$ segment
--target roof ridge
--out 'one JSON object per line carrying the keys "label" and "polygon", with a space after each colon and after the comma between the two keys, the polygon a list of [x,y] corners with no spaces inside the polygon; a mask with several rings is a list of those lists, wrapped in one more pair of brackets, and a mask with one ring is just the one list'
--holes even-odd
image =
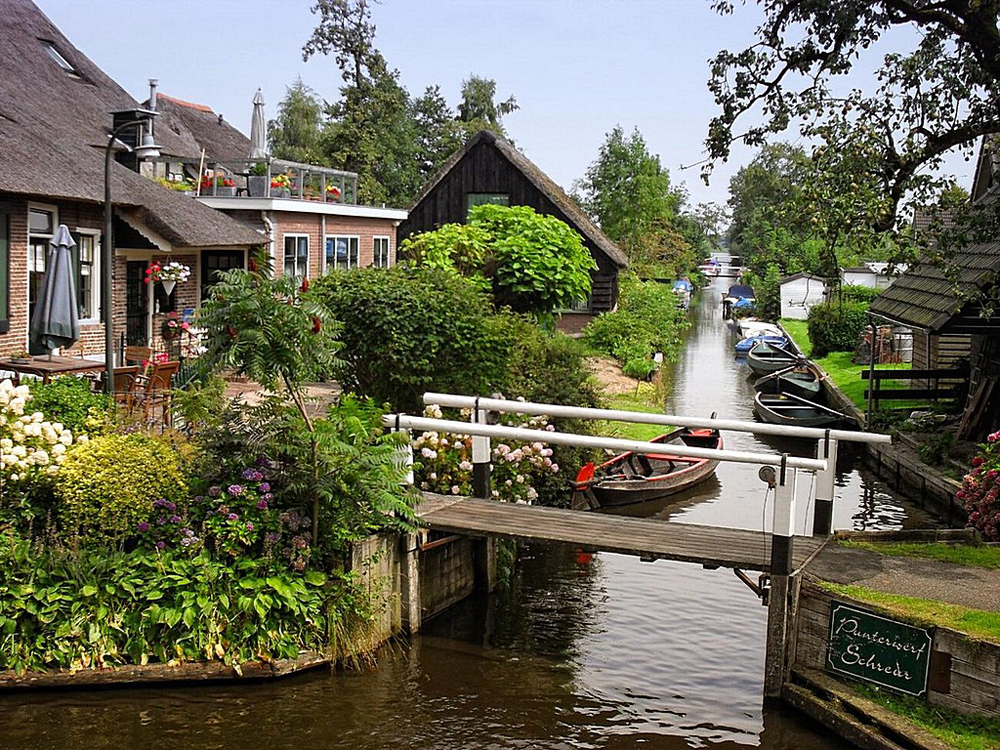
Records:
{"label": "roof ridge", "polygon": [[174,104],[175,104],[200,111],[215,114],[211,106],[186,101],[163,93],[157,92],[157,99],[164,99]]}

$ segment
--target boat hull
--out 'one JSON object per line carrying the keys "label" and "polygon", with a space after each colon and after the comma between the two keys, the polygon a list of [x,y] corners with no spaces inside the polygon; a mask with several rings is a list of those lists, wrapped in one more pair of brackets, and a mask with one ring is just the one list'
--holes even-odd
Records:
{"label": "boat hull", "polygon": [[810,363],[783,373],[779,371],[762,377],[756,380],[753,385],[755,392],[777,394],[786,393],[814,402],[822,401],[825,395],[822,382],[822,375],[815,366]]}
{"label": "boat hull", "polygon": [[664,454],[649,454],[623,453],[596,467],[593,481],[577,482],[573,507],[607,508],[646,502],[681,492],[703,481],[714,474],[719,461],[678,456],[670,453],[670,445],[712,448],[717,449],[723,446],[718,431],[682,429],[659,437],[652,442],[664,442]]}
{"label": "boat hull", "polygon": [[747,353],[746,360],[747,364],[754,373],[761,376],[794,366],[801,360],[798,356],[787,350],[772,346],[765,343],[758,343]]}
{"label": "boat hull", "polygon": [[817,405],[805,404],[778,394],[772,394],[756,392],[754,402],[754,414],[762,422],[779,425],[807,427],[825,427],[839,424],[843,420],[841,415],[832,413],[821,408]]}

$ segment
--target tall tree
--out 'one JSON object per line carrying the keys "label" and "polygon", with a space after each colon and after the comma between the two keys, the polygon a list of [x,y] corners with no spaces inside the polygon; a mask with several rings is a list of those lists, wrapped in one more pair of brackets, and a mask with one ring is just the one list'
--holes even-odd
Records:
{"label": "tall tree", "polygon": [[[868,171],[879,176],[879,189],[888,203],[874,229],[887,230],[896,226],[900,205],[910,194],[923,201],[938,188],[926,173],[940,166],[943,155],[956,147],[970,149],[978,137],[1000,130],[1000,4],[995,0],[841,0],[758,0],[766,16],[753,45],[739,52],[721,51],[714,60],[709,85],[722,112],[711,121],[707,142],[711,160],[726,159],[734,142],[760,146],[769,135],[783,131],[796,121],[803,121],[802,133],[818,137],[856,128],[873,137]],[[832,79],[849,72],[866,50],[902,26],[915,32],[908,50],[886,54],[871,86],[838,93]],[[724,15],[733,12],[732,0],[715,0],[714,7]],[[741,120],[751,120],[740,133],[736,126]]]}
{"label": "tall tree", "polygon": [[439,86],[428,86],[422,96],[413,101],[412,108],[417,136],[417,156],[422,181],[429,179],[444,163],[452,153],[462,145],[463,131],[441,93]]}
{"label": "tall tree", "polygon": [[322,123],[323,106],[313,91],[300,78],[291,86],[286,88],[286,95],[279,105],[277,117],[268,123],[268,138],[272,154],[278,158],[304,163],[323,164],[325,159],[320,142]]}
{"label": "tall tree", "polygon": [[378,0],[318,0],[310,11],[321,18],[311,37],[303,47],[303,60],[307,61],[314,54],[333,55],[345,81],[357,88],[361,87],[377,55],[374,45],[375,27],[371,20],[371,5]]}
{"label": "tall tree", "polygon": [[502,118],[518,109],[515,97],[511,96],[500,102],[496,101],[496,80],[471,75],[463,81],[461,93],[462,100],[458,107],[458,119],[468,137],[486,128],[506,139],[507,135],[502,123]]}

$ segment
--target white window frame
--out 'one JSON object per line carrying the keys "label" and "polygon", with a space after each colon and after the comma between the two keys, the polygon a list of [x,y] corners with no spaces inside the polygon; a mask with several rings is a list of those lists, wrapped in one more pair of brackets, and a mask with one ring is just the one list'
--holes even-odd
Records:
{"label": "white window frame", "polygon": [[[372,248],[373,254],[373,265],[377,267],[388,268],[392,266],[392,257],[391,259],[392,248],[391,237],[387,235],[374,235]],[[377,245],[380,240],[385,240],[385,260],[384,264],[379,263],[379,258],[377,249]]]}
{"label": "white window frame", "polygon": [[324,266],[327,271],[334,268],[339,268],[335,261],[332,265],[329,261],[328,247],[331,240],[335,241],[342,239],[355,242],[356,247],[357,257],[354,265],[351,265],[350,258],[350,244],[348,247],[347,269],[360,267],[360,248],[360,235],[336,234],[326,234],[325,238],[323,252]]}
{"label": "white window frame", "polygon": [[[282,274],[287,276],[286,261],[287,255],[286,246],[287,240],[292,238],[296,239],[296,248],[295,263],[296,267],[294,275],[298,278],[309,278],[310,242],[310,237],[308,234],[296,233],[286,233],[282,235]],[[298,252],[298,240],[305,239],[305,245],[306,249],[305,258],[305,269],[297,269],[299,259]]]}
{"label": "white window frame", "polygon": [[[91,276],[91,283],[90,306],[93,313],[90,317],[80,319],[80,324],[96,324],[101,322],[100,310],[101,296],[100,290],[101,278],[101,260],[102,244],[100,240],[101,231],[89,228],[78,227],[72,232],[80,237],[88,236],[93,238],[93,262]],[[74,269],[74,283],[78,284],[79,280]]]}

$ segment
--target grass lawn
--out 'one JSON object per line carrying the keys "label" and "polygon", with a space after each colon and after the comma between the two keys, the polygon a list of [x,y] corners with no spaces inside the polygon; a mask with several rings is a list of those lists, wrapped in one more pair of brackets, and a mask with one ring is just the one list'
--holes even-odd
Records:
{"label": "grass lawn", "polygon": [[844,546],[873,551],[886,555],[917,557],[947,562],[968,567],[977,567],[995,570],[1000,569],[1000,547],[976,546],[965,544],[881,542],[872,542],[853,540],[842,540],[838,542]]}
{"label": "grass lawn", "polygon": [[[861,372],[869,370],[868,365],[859,365],[851,362],[852,352],[833,352],[822,358],[812,360],[829,375],[830,380],[854,402],[863,411],[868,407],[864,394],[868,382],[861,379]],[[781,319],[780,323],[805,356],[810,356],[812,348],[808,333],[807,321],[787,319]],[[910,369],[910,363],[878,365],[878,369]],[[890,381],[882,381],[882,387],[889,388],[906,387],[906,381]],[[899,407],[907,407],[919,402],[886,402]]]}
{"label": "grass lawn", "polygon": [[[674,429],[668,426],[643,424],[615,421],[597,422],[596,432],[624,439],[647,441]],[[608,408],[618,410],[639,411],[649,413],[663,413],[662,409],[655,405],[653,401],[655,397],[655,389],[649,384],[644,383],[640,387],[638,393],[618,394],[608,397]]]}

